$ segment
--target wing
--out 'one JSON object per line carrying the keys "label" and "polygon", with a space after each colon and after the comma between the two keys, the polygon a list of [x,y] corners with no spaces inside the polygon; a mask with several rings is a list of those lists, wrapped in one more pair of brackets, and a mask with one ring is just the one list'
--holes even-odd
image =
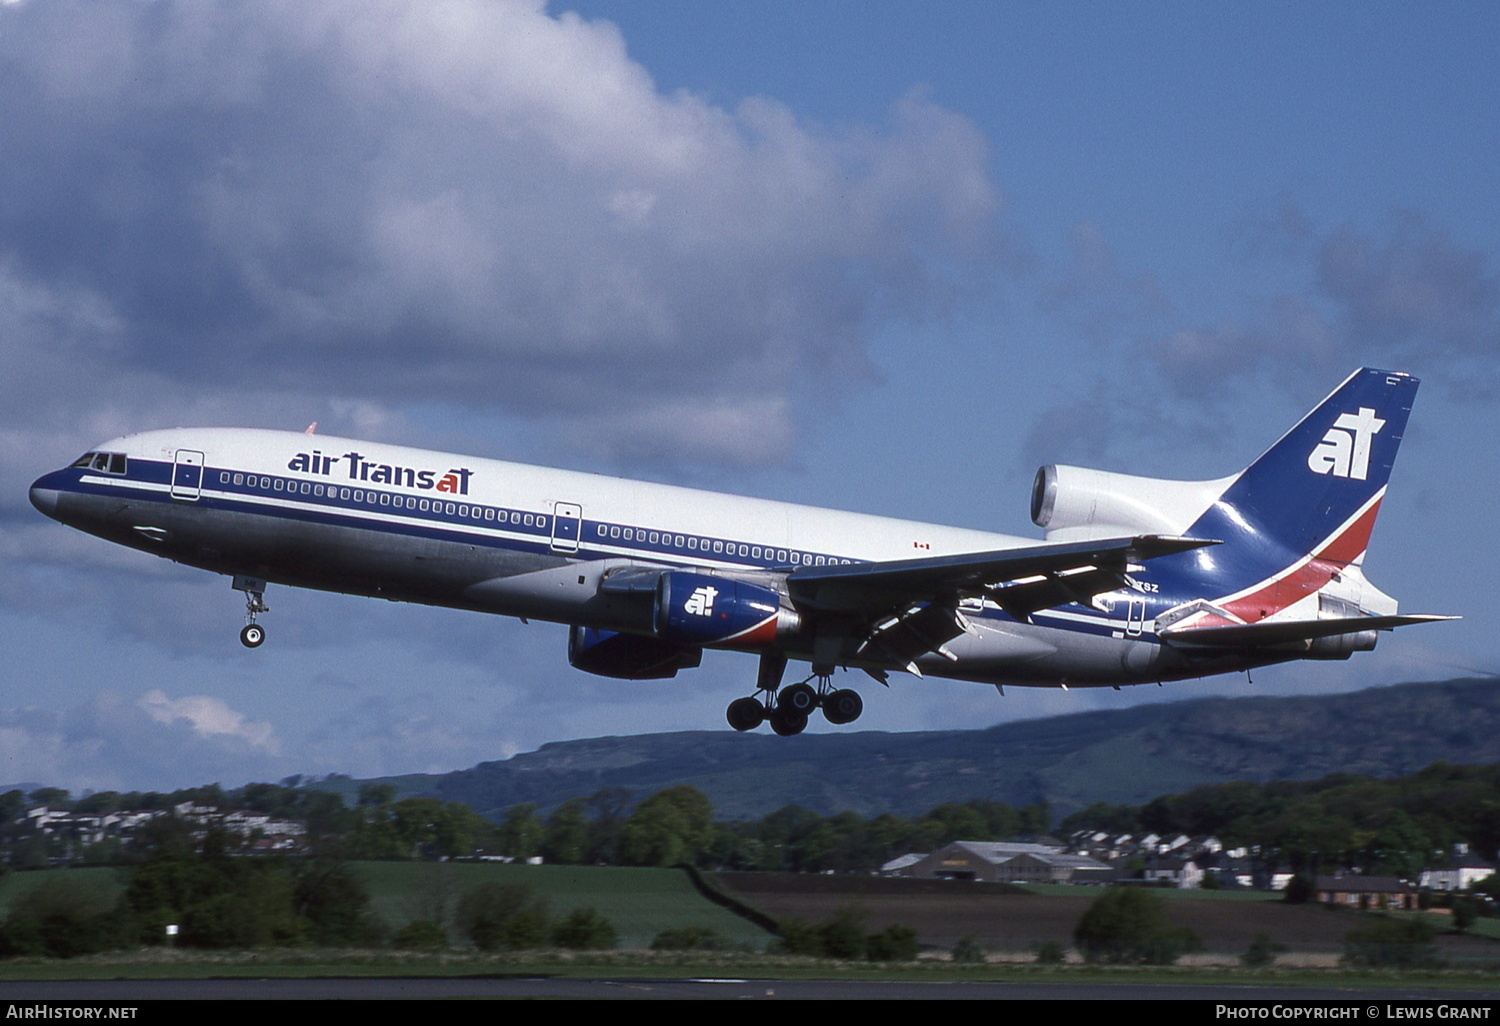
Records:
{"label": "wing", "polygon": [[1021,620],[1038,610],[1072,602],[1086,602],[1094,595],[1124,586],[1124,575],[1134,566],[1159,557],[1219,543],[1215,541],[1181,537],[1149,535],[1139,537],[1023,547],[1014,549],[897,561],[798,568],[785,578],[792,600],[815,611],[873,614],[915,601],[949,603],[965,597],[986,596]]}
{"label": "wing", "polygon": [[[1099,593],[1124,587],[1126,573],[1146,560],[1218,543],[1206,540],[1163,536],[1142,536],[898,561],[800,568],[787,575],[790,598],[813,616],[844,621],[844,629],[859,640],[853,656],[866,663],[882,663],[921,676],[916,659],[929,651],[955,661],[945,643],[972,628],[957,606],[963,598],[990,598],[1017,619],[1026,620],[1037,610],[1074,602],[1086,602]],[[869,669],[877,679],[885,679],[881,670]]]}
{"label": "wing", "polygon": [[[818,621],[822,633],[844,648],[842,657],[904,669],[920,676],[915,659],[930,651],[950,659],[957,658],[943,646],[972,627],[958,609],[961,600],[983,597],[994,601],[1013,616],[1023,620],[1039,610],[1073,602],[1087,602],[1096,594],[1126,586],[1125,575],[1148,560],[1219,543],[1195,538],[1149,535],[1139,537],[1020,547],[1013,549],[894,561],[842,564],[755,572],[756,579],[783,577],[787,596],[807,620]],[[609,570],[599,585],[603,593],[647,599],[669,568],[631,565]],[[703,573],[739,578],[753,575],[706,568]],[[880,679],[882,671],[869,670]]]}

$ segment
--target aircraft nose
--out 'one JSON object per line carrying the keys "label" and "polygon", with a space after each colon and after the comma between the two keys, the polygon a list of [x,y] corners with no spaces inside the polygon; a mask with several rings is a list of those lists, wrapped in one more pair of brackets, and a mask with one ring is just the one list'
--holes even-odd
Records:
{"label": "aircraft nose", "polygon": [[59,493],[56,489],[45,487],[39,482],[31,487],[29,494],[30,500],[34,507],[44,514],[55,519],[58,503]]}

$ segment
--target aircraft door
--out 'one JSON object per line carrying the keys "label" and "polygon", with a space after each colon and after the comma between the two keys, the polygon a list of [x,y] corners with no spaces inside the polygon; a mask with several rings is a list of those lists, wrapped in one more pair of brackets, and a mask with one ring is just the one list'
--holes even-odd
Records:
{"label": "aircraft door", "polygon": [[178,449],[175,456],[170,492],[172,498],[184,501],[196,501],[200,498],[205,459],[204,453],[198,451]]}
{"label": "aircraft door", "polygon": [[573,553],[578,551],[581,532],[581,507],[575,504],[557,501],[554,505],[551,545],[553,552]]}

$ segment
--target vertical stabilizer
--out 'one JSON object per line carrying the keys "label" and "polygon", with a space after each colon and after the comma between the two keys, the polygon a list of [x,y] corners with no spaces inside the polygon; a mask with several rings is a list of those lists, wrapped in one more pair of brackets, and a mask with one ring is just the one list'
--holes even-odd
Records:
{"label": "vertical stabilizer", "polygon": [[[1321,578],[1362,561],[1420,381],[1407,374],[1367,368],[1357,371],[1235,479],[1189,531],[1190,535],[1224,540],[1215,557],[1230,580],[1248,586],[1312,561],[1325,571]],[[1270,601],[1271,608],[1284,607],[1286,595]]]}

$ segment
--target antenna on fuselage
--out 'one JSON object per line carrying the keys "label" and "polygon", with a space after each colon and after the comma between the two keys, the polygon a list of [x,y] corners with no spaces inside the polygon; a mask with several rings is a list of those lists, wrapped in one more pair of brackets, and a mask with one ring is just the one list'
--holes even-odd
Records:
{"label": "antenna on fuselage", "polygon": [[314,435],[319,422],[314,421],[306,428],[304,433],[308,435]]}

